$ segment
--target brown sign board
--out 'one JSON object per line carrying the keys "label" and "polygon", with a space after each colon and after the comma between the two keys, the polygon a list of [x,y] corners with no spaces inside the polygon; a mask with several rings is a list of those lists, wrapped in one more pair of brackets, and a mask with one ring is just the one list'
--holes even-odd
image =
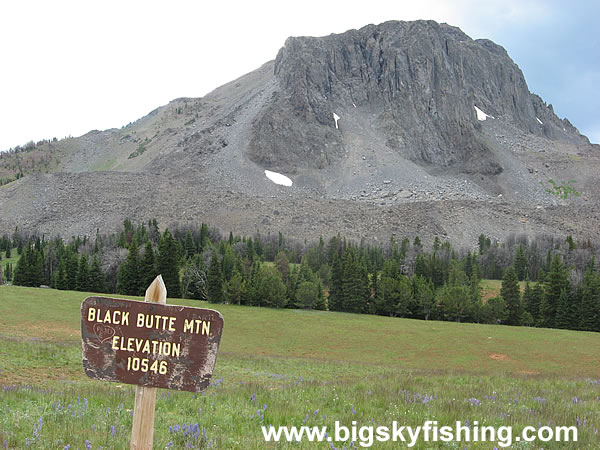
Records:
{"label": "brown sign board", "polygon": [[199,392],[208,387],[213,371],[224,322],[220,313],[215,310],[105,297],[87,297],[81,305],[83,367],[89,377],[100,380],[113,381],[143,386]]}

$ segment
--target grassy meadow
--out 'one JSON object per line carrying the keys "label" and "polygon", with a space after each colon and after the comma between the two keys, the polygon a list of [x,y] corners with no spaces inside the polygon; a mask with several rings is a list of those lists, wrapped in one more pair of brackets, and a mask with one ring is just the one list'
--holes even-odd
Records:
{"label": "grassy meadow", "polygon": [[[579,441],[575,443],[520,442],[511,448],[596,448],[600,447],[600,336],[596,333],[400,319],[362,315],[298,310],[279,310],[170,299],[168,303],[215,308],[225,317],[225,327],[211,387],[201,394],[160,390],[157,397],[154,448],[262,449],[267,448],[358,448],[359,442],[287,443],[266,443],[260,425],[330,426],[336,421],[346,424],[391,426],[393,420],[416,427],[431,419],[442,425],[453,425],[457,421],[497,426],[513,426],[516,434],[525,426],[578,426]],[[87,293],[0,286],[0,444],[4,448],[128,448],[135,387],[128,385],[90,380],[84,375],[81,360],[80,306]],[[494,448],[496,442],[478,443],[453,442],[437,444],[420,441],[416,447]],[[399,448],[400,443],[375,443],[372,448]]]}

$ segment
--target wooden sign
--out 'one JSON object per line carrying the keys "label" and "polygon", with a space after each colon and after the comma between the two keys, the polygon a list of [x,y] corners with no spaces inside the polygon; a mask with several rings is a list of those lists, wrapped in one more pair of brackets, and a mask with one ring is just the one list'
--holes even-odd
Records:
{"label": "wooden sign", "polygon": [[223,328],[223,317],[215,310],[105,297],[88,297],[81,305],[83,362],[85,373],[91,378],[108,381],[114,381],[148,387],[154,387],[199,392],[209,385]]}

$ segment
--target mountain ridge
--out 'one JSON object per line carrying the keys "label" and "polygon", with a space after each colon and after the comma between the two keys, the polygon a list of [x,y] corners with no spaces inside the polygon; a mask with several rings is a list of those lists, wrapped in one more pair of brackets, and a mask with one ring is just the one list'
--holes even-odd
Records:
{"label": "mountain ridge", "polygon": [[[126,217],[155,218],[162,222],[197,220],[245,234],[282,231],[303,238],[340,233],[381,240],[393,233],[422,234],[425,239],[440,235],[468,242],[482,232],[500,238],[508,232],[593,233],[597,225],[599,151],[565,119],[560,119],[540,97],[529,92],[523,75],[502,47],[488,40],[473,40],[457,28],[429,21],[405,22],[391,21],[321,38],[289,37],[274,60],[200,98],[178,98],[121,129],[92,131],[80,137],[44,143],[34,149],[46,163],[48,174],[29,175],[0,189],[0,230],[9,231],[17,225],[51,234],[92,234],[97,228],[112,229]],[[575,180],[583,195],[560,201],[544,189],[549,180]],[[291,188],[275,185],[265,177],[264,169],[281,172],[294,180]],[[493,219],[498,209],[511,211],[510,217]],[[398,210],[415,217],[413,221],[396,218]],[[451,223],[461,222],[467,231],[455,230]],[[0,170],[9,166],[7,158],[0,158]],[[400,227],[385,221],[398,220]],[[309,219],[297,215],[301,210]]]}

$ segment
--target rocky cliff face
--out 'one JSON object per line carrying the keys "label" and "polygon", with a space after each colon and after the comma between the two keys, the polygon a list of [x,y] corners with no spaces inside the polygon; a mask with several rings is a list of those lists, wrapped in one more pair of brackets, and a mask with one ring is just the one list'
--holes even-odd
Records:
{"label": "rocky cliff face", "polygon": [[[97,228],[109,231],[127,217],[145,221],[155,217],[163,227],[176,222],[205,222],[239,234],[282,232],[289,236],[309,239],[341,233],[356,239],[389,239],[389,235],[418,236],[427,241],[438,235],[471,246],[482,232],[499,240],[510,233],[554,233],[596,238],[600,219],[600,152],[567,121],[557,118],[550,106],[529,91],[523,75],[503,48],[487,40],[473,40],[456,28],[429,21],[383,23],[320,38],[289,37],[275,60],[199,99],[181,97],[120,129],[91,132],[83,136],[40,145],[31,152],[0,158],[0,175],[17,167],[29,169],[24,178],[0,187],[0,234],[18,227],[51,235],[94,234]],[[561,182],[573,179],[582,195],[563,201],[545,191],[550,179]],[[277,185],[266,177],[265,168],[282,173],[294,181],[292,186]]]}
{"label": "rocky cliff face", "polygon": [[281,88],[256,121],[249,154],[253,160],[266,165],[291,171],[300,165],[319,168],[336,163],[344,154],[346,144],[334,121],[333,114],[344,117],[342,112],[357,108],[371,113],[373,123],[384,136],[387,147],[417,163],[440,167],[454,167],[462,171],[496,174],[503,170],[479,136],[479,126],[475,106],[488,115],[508,121],[527,132],[553,139],[585,141],[568,122],[561,121],[538,97],[530,94],[522,73],[503,48],[488,40],[473,40],[457,28],[430,21],[388,22],[321,38],[293,37],[288,39],[276,58],[274,71]]}

